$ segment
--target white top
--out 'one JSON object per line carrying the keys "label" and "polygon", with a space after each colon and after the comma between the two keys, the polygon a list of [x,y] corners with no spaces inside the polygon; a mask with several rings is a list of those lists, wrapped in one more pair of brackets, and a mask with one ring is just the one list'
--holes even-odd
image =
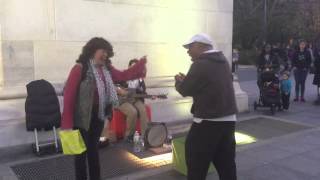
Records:
{"label": "white top", "polygon": [[212,50],[208,50],[202,53],[205,54],[217,52],[222,52],[220,50],[210,49]]}
{"label": "white top", "polygon": [[234,115],[230,115],[218,118],[208,119],[199,119],[201,118],[194,117],[193,121],[197,123],[201,123],[203,120],[207,121],[220,122],[229,121],[234,122],[232,121],[237,121],[236,118],[236,114],[232,114]]}
{"label": "white top", "polygon": [[139,86],[139,79],[135,79],[137,80],[131,80],[127,81],[128,84],[128,88],[138,88]]}

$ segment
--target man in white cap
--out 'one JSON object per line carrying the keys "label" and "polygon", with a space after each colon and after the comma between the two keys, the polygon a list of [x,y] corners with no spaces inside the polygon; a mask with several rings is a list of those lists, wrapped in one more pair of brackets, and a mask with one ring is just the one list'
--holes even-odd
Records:
{"label": "man in white cap", "polygon": [[193,117],[193,123],[187,137],[185,146],[186,152],[186,157],[188,180],[205,180],[210,163],[212,162],[217,170],[220,180],[236,180],[235,147],[235,138],[234,134],[235,130],[236,115],[237,111],[231,70],[225,57],[221,51],[214,50],[211,38],[205,34],[197,34],[192,37],[190,41],[182,46],[187,49],[190,56],[193,62],[186,76],[181,73],[175,76],[176,84],[176,90],[183,96],[189,96],[193,97],[193,104],[191,110]]}

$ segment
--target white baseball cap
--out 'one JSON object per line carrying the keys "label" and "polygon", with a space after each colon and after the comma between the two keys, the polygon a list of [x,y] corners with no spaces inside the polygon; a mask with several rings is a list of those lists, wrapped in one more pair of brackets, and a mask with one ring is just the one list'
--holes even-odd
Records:
{"label": "white baseball cap", "polygon": [[195,35],[194,35],[189,41],[182,46],[187,49],[188,49],[190,44],[197,42],[213,46],[213,42],[209,35],[208,35],[204,33],[200,33]]}

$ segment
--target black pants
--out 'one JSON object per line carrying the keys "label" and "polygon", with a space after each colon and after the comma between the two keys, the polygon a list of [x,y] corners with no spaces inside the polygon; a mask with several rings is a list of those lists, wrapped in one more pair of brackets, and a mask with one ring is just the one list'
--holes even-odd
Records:
{"label": "black pants", "polygon": [[186,140],[185,148],[186,152],[186,160],[188,171],[188,180],[205,180],[209,166],[212,161],[218,173],[221,180],[237,180],[236,174],[235,151],[235,138],[234,134],[235,130],[235,122],[217,122],[203,121],[200,123],[193,123]]}
{"label": "black pants", "polygon": [[290,93],[286,95],[285,93],[281,93],[282,103],[283,109],[287,109],[286,110],[289,108],[290,102]]}
{"label": "black pants", "polygon": [[104,122],[98,119],[97,114],[97,112],[93,112],[89,130],[87,131],[83,129],[79,129],[82,136],[85,142],[87,149],[88,150],[83,153],[75,156],[75,166],[76,180],[87,180],[87,160],[88,162],[89,170],[89,174],[90,180],[101,180],[100,169],[100,165],[98,147],[99,138],[104,126]]}
{"label": "black pants", "polygon": [[306,79],[308,74],[308,71],[306,70],[300,69],[296,69],[294,72],[295,83],[295,87],[296,97],[297,98],[299,97],[299,93],[301,97],[304,98],[305,86]]}

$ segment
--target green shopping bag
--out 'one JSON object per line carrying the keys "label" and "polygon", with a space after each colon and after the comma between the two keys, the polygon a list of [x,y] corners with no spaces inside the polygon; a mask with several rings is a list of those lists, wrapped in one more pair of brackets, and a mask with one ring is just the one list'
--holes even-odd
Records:
{"label": "green shopping bag", "polygon": [[[172,140],[172,148],[173,154],[172,158],[173,168],[180,173],[186,176],[187,176],[187,167],[185,157],[185,145],[186,137],[179,137],[181,138],[176,138]],[[210,166],[208,170],[208,174],[216,170],[215,169],[211,163]]]}
{"label": "green shopping bag", "polygon": [[68,155],[75,155],[83,153],[85,150],[86,152],[86,147],[83,139],[81,135],[79,130],[61,130],[59,133],[63,151],[63,154]]}

